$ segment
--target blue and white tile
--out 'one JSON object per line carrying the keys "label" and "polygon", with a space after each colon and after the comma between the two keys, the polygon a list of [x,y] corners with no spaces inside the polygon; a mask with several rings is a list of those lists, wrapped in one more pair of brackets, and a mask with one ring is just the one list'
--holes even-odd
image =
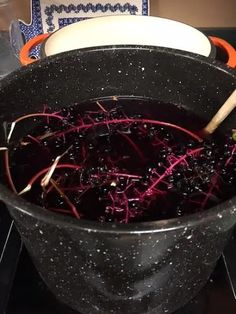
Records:
{"label": "blue and white tile", "polygon": [[[37,35],[48,32],[52,32],[69,24],[90,18],[108,15],[149,15],[149,0],[99,0],[95,1],[81,0],[63,0],[59,1],[53,0],[31,0],[31,22],[28,24],[23,21],[19,21],[19,25],[25,43]],[[39,48],[36,47],[31,54],[37,58],[39,55]],[[14,34],[12,34],[13,38]]]}

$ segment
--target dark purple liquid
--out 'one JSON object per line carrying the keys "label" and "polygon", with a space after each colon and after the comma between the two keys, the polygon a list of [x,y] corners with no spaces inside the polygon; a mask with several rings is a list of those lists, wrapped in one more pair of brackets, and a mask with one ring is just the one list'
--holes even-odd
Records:
{"label": "dark purple liquid", "polygon": [[236,181],[236,163],[235,142],[229,137],[216,136],[212,139],[201,143],[183,131],[168,126],[158,125],[149,121],[158,120],[176,124],[191,131],[199,130],[205,125],[205,121],[182,109],[170,104],[163,104],[146,100],[124,100],[119,101],[103,100],[98,103],[94,102],[87,103],[63,109],[60,114],[64,116],[63,120],[44,117],[38,118],[30,132],[26,134],[15,148],[10,159],[12,176],[17,190],[21,191],[40,170],[51,167],[55,159],[64,153],[57,165],[70,165],[70,167],[56,168],[53,173],[47,186],[42,190],[41,181],[47,172],[41,175],[32,185],[31,190],[22,195],[28,200],[49,210],[75,216],[71,207],[75,207],[78,214],[82,219],[124,223],[165,219],[173,218],[207,209],[235,195]]}

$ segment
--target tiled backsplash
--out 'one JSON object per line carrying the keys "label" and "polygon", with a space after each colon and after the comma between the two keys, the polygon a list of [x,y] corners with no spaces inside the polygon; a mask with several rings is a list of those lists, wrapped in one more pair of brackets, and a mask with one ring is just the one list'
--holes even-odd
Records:
{"label": "tiled backsplash", "polygon": [[[175,19],[192,25],[198,27],[236,27],[236,0],[150,0],[151,6],[151,15],[165,17]],[[9,0],[12,1],[16,9],[16,15],[24,20],[29,21],[30,19],[30,0]],[[98,2],[97,0],[93,0],[94,2]]]}

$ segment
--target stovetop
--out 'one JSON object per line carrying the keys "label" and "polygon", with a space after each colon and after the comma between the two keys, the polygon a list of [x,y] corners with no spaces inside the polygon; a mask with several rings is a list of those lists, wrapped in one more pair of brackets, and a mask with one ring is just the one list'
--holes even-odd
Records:
{"label": "stovetop", "polygon": [[[74,314],[78,313],[70,309],[55,298],[47,288],[37,272],[26,250],[22,244],[20,238],[10,217],[4,205],[0,203],[0,300],[0,314]],[[192,301],[183,308],[177,311],[175,314],[236,314],[236,228],[233,235],[220,259],[212,275],[207,284]],[[205,29],[204,32],[208,35],[212,35],[222,37],[229,41],[236,47],[236,29]]]}

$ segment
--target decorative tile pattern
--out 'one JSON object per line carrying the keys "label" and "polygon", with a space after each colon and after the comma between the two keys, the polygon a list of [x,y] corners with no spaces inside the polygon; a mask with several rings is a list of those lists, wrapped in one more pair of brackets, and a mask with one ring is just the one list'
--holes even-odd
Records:
{"label": "decorative tile pattern", "polygon": [[60,28],[61,28],[70,24],[81,21],[89,18],[80,18],[74,17],[76,18],[60,18],[58,19],[59,27]]}
{"label": "decorative tile pattern", "polygon": [[[26,25],[23,21],[19,21],[19,26],[23,36],[23,39],[25,43],[36,36],[43,33],[43,29],[41,11],[41,5],[40,0],[31,0],[31,23]],[[31,56],[35,57],[39,57],[40,51],[40,47],[37,47],[31,51]]]}
{"label": "decorative tile pattern", "polygon": [[[31,0],[31,23],[27,24],[22,21],[19,21],[19,26],[23,36],[24,42],[28,41],[39,34],[47,32],[51,32],[75,22],[77,22],[89,18],[107,15],[127,14],[134,15],[149,15],[149,0],[97,0],[98,2],[90,0],[92,2],[87,2],[87,0],[63,0],[59,1],[51,0]],[[31,51],[31,56],[39,57],[39,47],[37,47]],[[12,34],[13,38],[14,34]]]}
{"label": "decorative tile pattern", "polygon": [[48,25],[47,32],[51,32],[55,30],[56,28],[55,24],[53,22],[55,13],[60,14],[64,13],[69,14],[73,13],[73,14],[77,15],[81,13],[81,12],[86,13],[106,13],[108,12],[110,14],[115,13],[120,14],[128,12],[129,14],[134,15],[138,13],[138,7],[135,5],[131,5],[130,3],[126,3],[123,5],[119,4],[121,3],[115,3],[117,4],[113,5],[110,3],[103,4],[99,3],[95,4],[89,3],[85,5],[84,4],[74,5],[73,4],[67,5],[54,5],[47,6],[44,12],[47,17],[46,21],[47,27]]}
{"label": "decorative tile pattern", "polygon": [[149,15],[149,0],[143,0],[142,3],[142,15]]}

